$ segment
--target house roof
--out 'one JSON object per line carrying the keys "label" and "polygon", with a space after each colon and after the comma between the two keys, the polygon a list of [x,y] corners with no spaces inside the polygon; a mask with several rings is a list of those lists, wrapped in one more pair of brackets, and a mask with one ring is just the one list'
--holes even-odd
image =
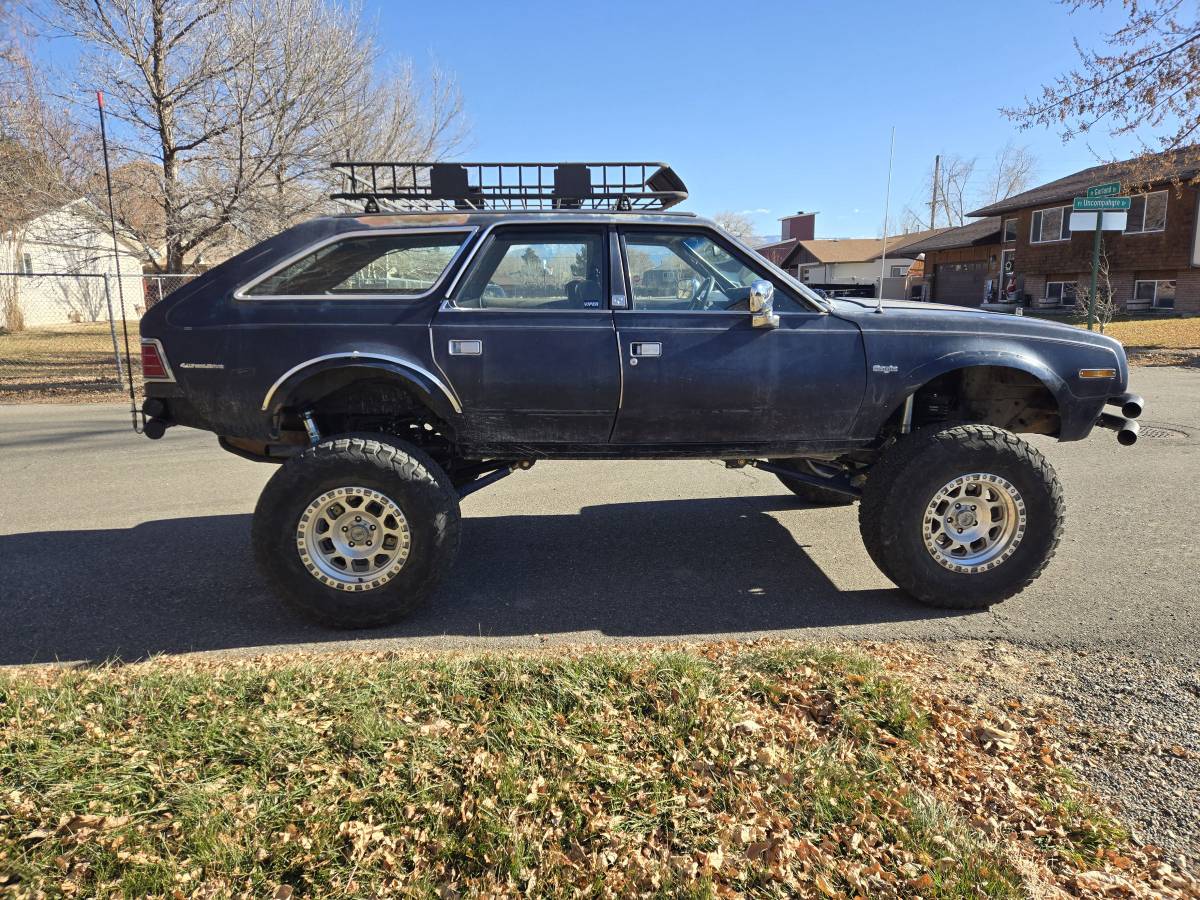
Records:
{"label": "house roof", "polygon": [[[789,253],[782,265],[787,266],[793,265],[801,247],[807,250],[819,264],[837,263],[867,262],[880,258],[884,250],[884,244],[882,238],[846,238],[834,239],[801,240]],[[902,252],[910,245],[945,230],[945,228],[888,236],[886,250],[889,257],[905,258],[906,254]]]}
{"label": "house roof", "polygon": [[775,240],[765,243],[760,243],[755,245],[754,249],[759,250],[780,247],[790,247],[798,240],[794,238],[789,239]]}
{"label": "house roof", "polygon": [[[111,240],[112,230],[108,227],[107,214],[90,199],[80,197],[42,211],[23,222],[18,227],[22,230],[27,231],[35,228],[38,223],[55,215],[77,215],[89,230]],[[142,256],[142,248],[118,232],[117,240],[126,251],[134,255]],[[36,242],[42,244],[57,244],[60,238],[68,236],[49,233],[39,236]]]}
{"label": "house roof", "polygon": [[927,238],[905,246],[905,252],[916,254],[932,251],[967,247],[979,244],[998,243],[1002,225],[1002,218],[997,216],[982,219],[954,228],[945,229]]}
{"label": "house roof", "polygon": [[1012,196],[967,214],[971,217],[996,215],[1028,207],[1068,200],[1083,195],[1088,187],[1109,181],[1129,182],[1133,184],[1156,183],[1176,178],[1189,179],[1200,174],[1200,144],[1189,147],[1145,157],[1094,166]]}

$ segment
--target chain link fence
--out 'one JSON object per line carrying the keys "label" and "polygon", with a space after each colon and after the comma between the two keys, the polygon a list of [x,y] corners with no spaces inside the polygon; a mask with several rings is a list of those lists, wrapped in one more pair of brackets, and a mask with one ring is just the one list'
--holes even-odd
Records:
{"label": "chain link fence", "polygon": [[[195,276],[191,275],[124,275],[120,278],[106,273],[42,273],[0,272],[0,402],[31,402],[116,397],[127,388],[127,370],[131,362],[136,382],[140,358],[138,322],[146,309]],[[131,359],[126,359],[124,333],[127,327]]]}

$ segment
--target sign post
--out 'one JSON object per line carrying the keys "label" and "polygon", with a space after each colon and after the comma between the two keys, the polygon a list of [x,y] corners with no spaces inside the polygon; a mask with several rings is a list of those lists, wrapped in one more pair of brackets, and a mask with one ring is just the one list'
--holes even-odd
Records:
{"label": "sign post", "polygon": [[1073,199],[1073,211],[1080,212],[1094,211],[1096,215],[1092,259],[1091,284],[1088,302],[1087,329],[1093,331],[1095,320],[1098,274],[1104,215],[1104,211],[1128,211],[1131,206],[1131,198],[1118,196],[1121,187],[1119,182],[1100,184],[1087,189],[1087,197],[1077,197]]}

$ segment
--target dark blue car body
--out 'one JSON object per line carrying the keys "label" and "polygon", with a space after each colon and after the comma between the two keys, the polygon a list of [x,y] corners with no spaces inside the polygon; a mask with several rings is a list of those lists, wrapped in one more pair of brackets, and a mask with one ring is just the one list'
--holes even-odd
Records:
{"label": "dark blue car body", "polygon": [[[1045,433],[1067,442],[1087,436],[1109,398],[1125,392],[1128,375],[1125,353],[1113,339],[1053,322],[924,303],[821,299],[709,222],[686,214],[578,213],[484,212],[333,216],[299,225],[219,265],[148,310],[141,324],[143,338],[160,348],[169,373],[146,384],[149,414],[161,423],[212,430],[228,449],[259,459],[283,459],[289,447],[305,444],[300,414],[311,407],[320,423],[322,395],[360,381],[392,385],[402,395],[444,434],[456,459],[567,457],[805,457],[831,460],[870,453],[902,419],[987,421],[1013,431]],[[245,295],[245,285],[310,248],[352,234],[393,231],[461,232],[465,240],[433,288],[419,297],[268,299]],[[569,228],[600,233],[610,260],[599,275],[603,302],[587,310],[457,308],[453,300],[489,241],[504,230]],[[748,310],[633,310],[621,238],[646,228],[702,232],[774,286],[778,327],[755,328]],[[459,341],[478,342],[479,353],[453,355],[448,348]],[[638,358],[633,346],[658,345],[659,355]],[[1109,378],[1081,378],[1083,370],[1113,370]]]}

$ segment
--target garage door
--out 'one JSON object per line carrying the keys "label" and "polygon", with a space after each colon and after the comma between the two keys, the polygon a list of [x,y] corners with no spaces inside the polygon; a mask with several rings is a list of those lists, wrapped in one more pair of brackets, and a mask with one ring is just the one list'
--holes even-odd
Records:
{"label": "garage door", "polygon": [[973,306],[978,306],[982,303],[986,274],[986,264],[983,260],[975,262],[949,263],[937,265],[935,272],[934,291],[934,299],[939,302]]}

